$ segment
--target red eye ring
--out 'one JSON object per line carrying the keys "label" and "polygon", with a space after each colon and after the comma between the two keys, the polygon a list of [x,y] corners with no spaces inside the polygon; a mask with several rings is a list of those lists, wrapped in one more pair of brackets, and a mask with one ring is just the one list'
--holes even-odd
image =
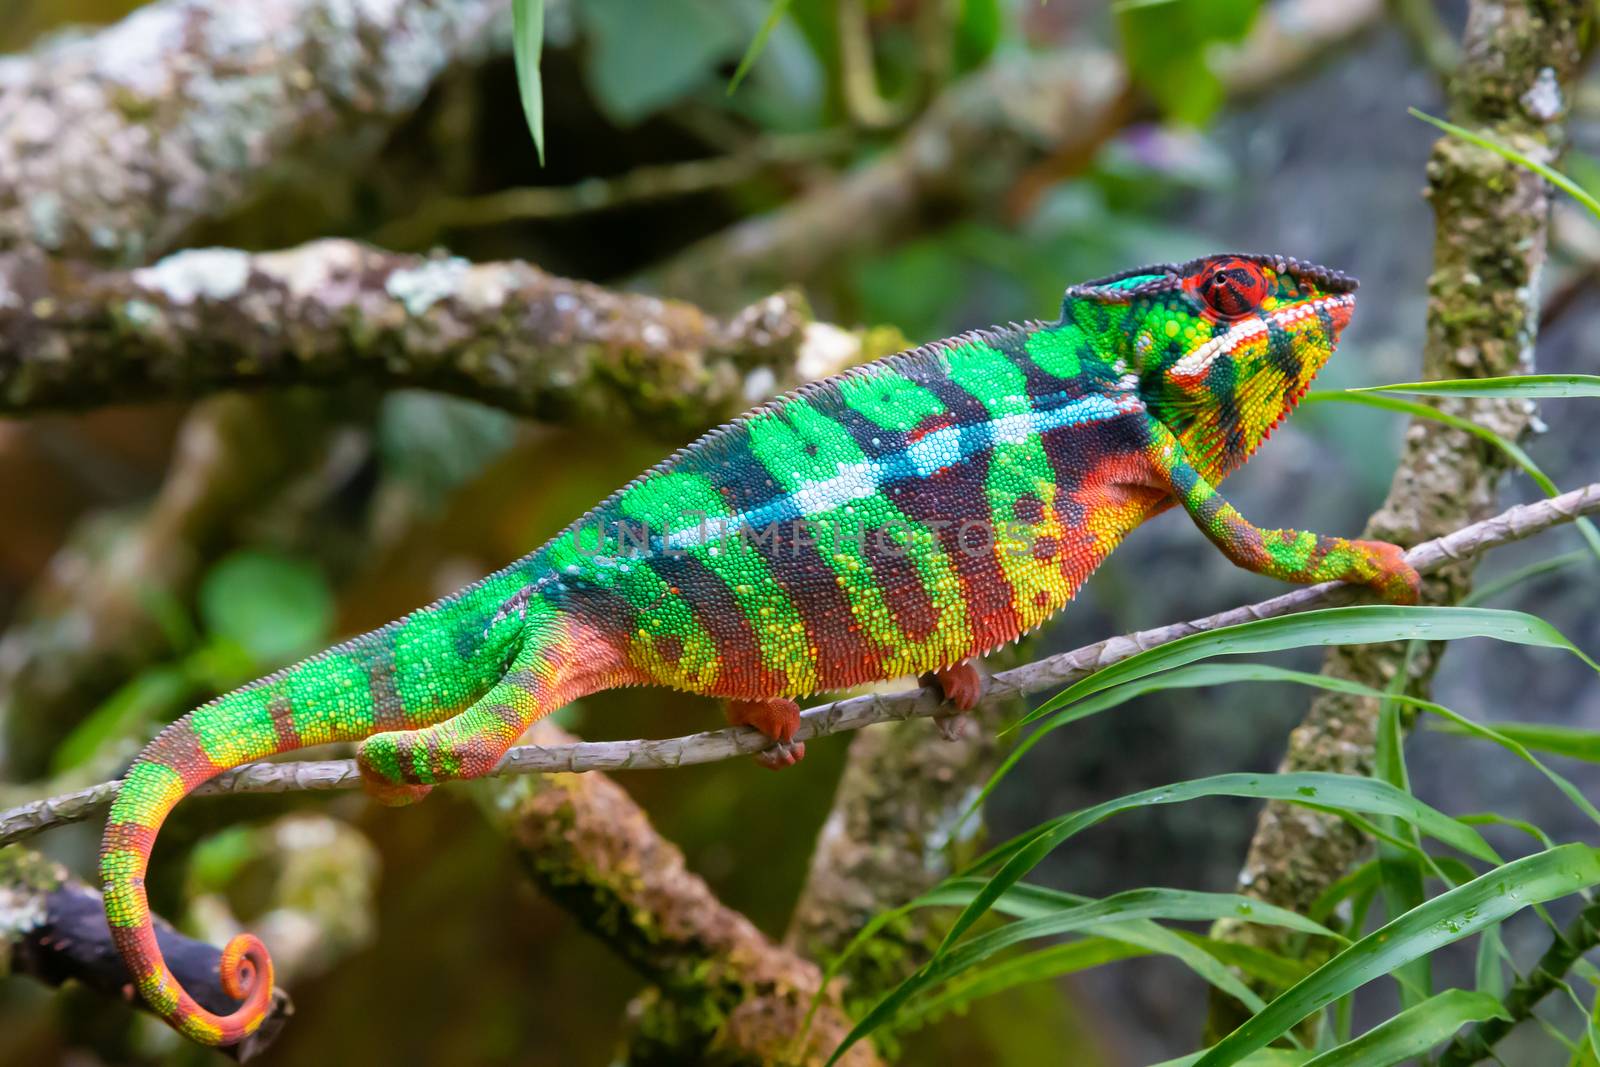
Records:
{"label": "red eye ring", "polygon": [[1212,261],[1186,280],[1186,287],[1194,291],[1214,314],[1225,320],[1239,319],[1254,313],[1268,296],[1269,286],[1263,269],[1256,263],[1237,257],[1229,257]]}

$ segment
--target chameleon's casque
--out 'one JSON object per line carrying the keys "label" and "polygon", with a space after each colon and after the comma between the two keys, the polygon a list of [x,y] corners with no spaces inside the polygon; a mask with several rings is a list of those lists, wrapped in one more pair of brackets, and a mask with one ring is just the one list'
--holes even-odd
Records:
{"label": "chameleon's casque", "polygon": [[106,906],[117,943],[146,1000],[183,1033],[208,1044],[232,1044],[261,1024],[273,985],[269,955],[254,937],[235,938],[224,955],[224,987],[245,1002],[225,1017],[205,1010],[174,982],[156,945],[143,880],[156,830],[180,798],[222,770],[306,745],[355,739],[368,789],[391,804],[415,800],[437,782],[486,774],[531,721],[582,695],[619,685],[660,684],[730,699],[730,717],[775,739],[766,761],[777,766],[798,759],[796,696],[904,675],[931,674],[958,707],[976,700],[976,676],[965,661],[1030,630],[1061,609],[1126,533],[1175,503],[1239,566],[1295,582],[1346,579],[1375,585],[1389,600],[1413,600],[1418,579],[1393,545],[1253,527],[1218,494],[1214,484],[1247,459],[1291,409],[1328,358],[1352,313],[1354,282],[1335,272],[1280,257],[1231,255],[1141,269],[1068,289],[1059,321],[983,329],[923,346],[804,387],[713,431],[623,488],[533,554],[447,599],[209,703],[163,730],[131,767],[110,814],[101,857]]}

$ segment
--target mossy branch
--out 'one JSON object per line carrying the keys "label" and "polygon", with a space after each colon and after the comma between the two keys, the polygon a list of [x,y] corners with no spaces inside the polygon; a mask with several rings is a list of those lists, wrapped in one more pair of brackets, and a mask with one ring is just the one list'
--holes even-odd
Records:
{"label": "mossy branch", "polygon": [[729,316],[713,316],[690,304],[555,277],[525,262],[470,263],[460,258],[404,256],[347,240],[328,239],[269,254],[207,248],[179,253],[132,271],[104,270],[23,253],[0,256],[0,415],[87,407],[147,398],[190,397],[231,389],[366,382],[441,390],[547,420],[605,425],[620,419],[678,435],[732,415],[788,386],[844,368],[867,354],[862,336],[814,320],[795,293],[775,294]]}

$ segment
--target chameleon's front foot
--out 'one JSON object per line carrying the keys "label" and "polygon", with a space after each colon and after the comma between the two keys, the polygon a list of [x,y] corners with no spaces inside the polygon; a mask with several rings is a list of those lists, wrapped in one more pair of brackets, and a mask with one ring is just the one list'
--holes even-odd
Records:
{"label": "chameleon's front foot", "polygon": [[920,680],[925,685],[933,685],[940,693],[943,701],[955,711],[934,715],[934,721],[942,736],[949,741],[957,741],[965,734],[969,720],[967,715],[981,700],[985,687],[985,678],[971,660],[965,660],[951,666],[923,675]]}
{"label": "chameleon's front foot", "polygon": [[779,770],[793,765],[805,757],[805,744],[793,740],[801,722],[799,706],[796,701],[786,698],[771,698],[756,700],[729,700],[726,706],[727,721],[733,726],[752,726],[773,741],[773,745],[756,754],[757,762],[770,770]]}
{"label": "chameleon's front foot", "polygon": [[1421,575],[1404,559],[1404,550],[1389,542],[1359,540],[1351,542],[1352,547],[1360,551],[1364,561],[1361,574],[1352,578],[1372,588],[1388,603],[1402,605],[1416,604],[1421,597]]}
{"label": "chameleon's front foot", "polygon": [[407,782],[400,775],[402,745],[398,743],[394,734],[378,734],[366,739],[358,746],[356,758],[364,792],[379,803],[391,807],[402,807],[418,802],[431,791],[432,785]]}

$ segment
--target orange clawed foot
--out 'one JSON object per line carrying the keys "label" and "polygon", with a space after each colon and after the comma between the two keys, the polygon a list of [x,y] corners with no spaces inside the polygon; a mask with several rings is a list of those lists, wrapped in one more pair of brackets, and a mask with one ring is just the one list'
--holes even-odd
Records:
{"label": "orange clawed foot", "polygon": [[395,734],[381,733],[368,738],[358,747],[356,760],[361,775],[363,791],[370,797],[385,806],[398,807],[410,805],[423,799],[432,789],[432,785],[408,783],[395,778],[384,768],[398,768],[401,764],[401,752]]}
{"label": "orange clawed foot", "polygon": [[946,740],[959,740],[965,732],[968,719],[966,713],[975,707],[981,699],[985,688],[985,679],[970,659],[922,676],[921,681],[926,685],[932,685],[940,691],[943,700],[953,708],[955,712],[936,715],[933,720]]}
{"label": "orange clawed foot", "polygon": [[732,726],[752,726],[775,743],[756,755],[757,762],[768,769],[777,770],[792,766],[805,756],[805,744],[793,739],[801,723],[800,710],[796,701],[786,698],[769,698],[757,700],[729,700],[726,707],[726,718]]}
{"label": "orange clawed foot", "polygon": [[1415,604],[1420,600],[1421,576],[1404,558],[1404,550],[1394,544],[1378,541],[1357,541],[1353,544],[1366,555],[1370,571],[1363,581],[1376,591],[1387,603],[1403,605]]}

